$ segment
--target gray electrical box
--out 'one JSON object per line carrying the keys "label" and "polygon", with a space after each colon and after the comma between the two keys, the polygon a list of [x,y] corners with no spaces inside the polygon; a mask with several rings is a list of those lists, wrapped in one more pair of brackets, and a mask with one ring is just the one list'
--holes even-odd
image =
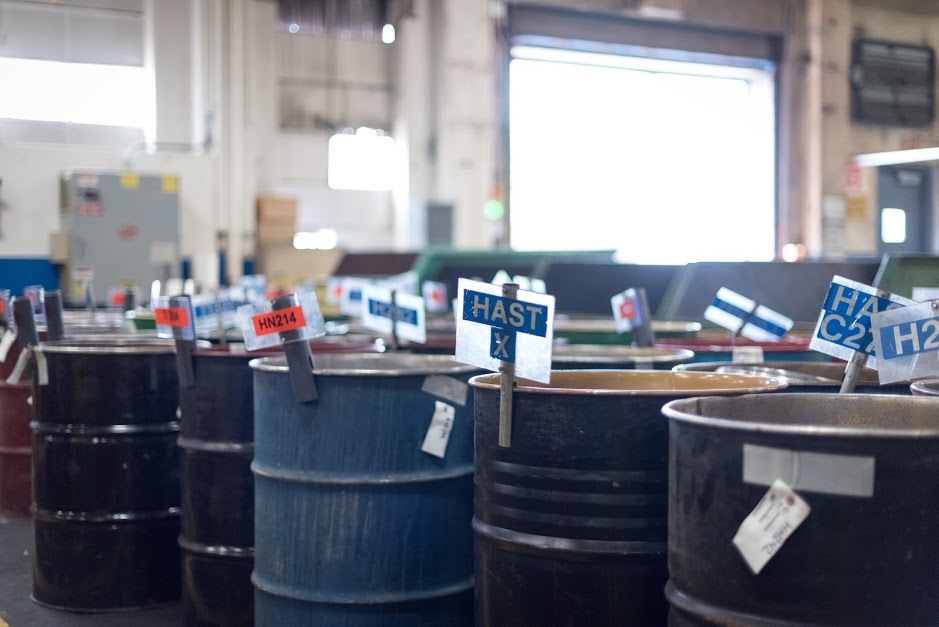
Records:
{"label": "gray electrical box", "polygon": [[76,275],[93,272],[92,286],[96,300],[105,301],[109,291],[137,286],[142,294],[148,294],[151,281],[178,277],[180,273],[179,246],[179,180],[176,175],[76,170],[63,173],[61,193],[62,226],[66,246],[64,271],[61,282],[67,303],[83,304],[84,293]]}

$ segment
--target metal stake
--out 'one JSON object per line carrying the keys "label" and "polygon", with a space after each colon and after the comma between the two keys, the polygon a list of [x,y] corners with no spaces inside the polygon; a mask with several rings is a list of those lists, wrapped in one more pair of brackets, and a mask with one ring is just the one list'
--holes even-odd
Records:
{"label": "metal stake", "polygon": [[192,388],[195,384],[195,378],[193,362],[193,352],[196,345],[194,312],[191,306],[191,302],[189,296],[174,296],[169,299],[170,307],[187,309],[190,327],[193,335],[193,340],[182,339],[178,337],[175,341],[177,370],[179,385],[184,388]]}
{"label": "metal stake", "polygon": [[[856,351],[846,365],[845,375],[839,393],[848,394],[854,393],[859,379],[868,360],[869,356],[866,352],[860,351]],[[876,295],[881,298],[889,299],[891,294],[885,291],[878,289]]]}
{"label": "metal stake", "polygon": [[652,325],[652,318],[645,288],[635,288],[642,324],[632,329],[633,336],[636,346],[641,347],[654,347],[656,341]]}
{"label": "metal stake", "polygon": [[390,290],[391,318],[391,347],[393,351],[397,351],[401,348],[397,334],[397,317],[396,290]]}
{"label": "metal stake", "polygon": [[[284,348],[295,398],[299,402],[308,402],[318,400],[318,392],[313,372],[314,364],[312,352],[309,341],[301,336],[301,330],[279,332],[280,338]],[[274,311],[300,306],[299,299],[295,293],[275,298],[271,302]]]}
{"label": "metal stake", "polygon": [[[500,405],[499,434],[499,447],[511,447],[512,431],[513,398],[515,383],[515,366],[513,362],[502,361],[500,366],[501,380]],[[519,285],[514,283],[507,283],[502,285],[502,294],[504,298],[516,299]]]}
{"label": "metal stake", "polygon": [[47,290],[44,298],[47,334],[49,340],[59,340],[63,339],[65,334],[63,318],[63,302],[62,295],[60,290]]}

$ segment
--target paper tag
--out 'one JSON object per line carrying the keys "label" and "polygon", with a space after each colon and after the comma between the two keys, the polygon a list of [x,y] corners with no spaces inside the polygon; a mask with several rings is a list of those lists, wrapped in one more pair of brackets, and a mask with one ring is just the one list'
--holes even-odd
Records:
{"label": "paper tag", "polygon": [[758,574],[812,511],[808,504],[793,491],[783,481],[776,479],[756,507],[740,526],[734,538],[733,542],[753,573]]}
{"label": "paper tag", "polygon": [[766,307],[759,305],[754,301],[722,286],[718,292],[714,301],[705,311],[704,317],[708,320],[754,341],[769,342],[779,341],[793,326],[793,320]]}
{"label": "paper tag", "polygon": [[637,292],[633,287],[613,296],[611,302],[617,333],[622,334],[630,331],[634,328],[642,324],[642,317]]}
{"label": "paper tag", "polygon": [[46,358],[43,351],[39,347],[35,347],[33,350],[36,360],[37,372],[37,381],[39,386],[44,386],[48,385],[48,367]]}
{"label": "paper tag", "polygon": [[459,278],[457,319],[456,356],[458,361],[498,372],[502,362],[515,363],[516,376],[546,383],[550,382],[555,300],[553,296],[520,291],[515,299],[502,297],[502,288],[498,286]]}
{"label": "paper tag", "polygon": [[878,367],[879,380],[883,384],[935,376],[939,373],[939,308],[928,302],[874,314],[871,319],[875,353],[880,356]]}
{"label": "paper tag", "polygon": [[5,363],[7,357],[9,353],[9,351],[16,339],[16,334],[11,329],[7,329],[0,338],[0,363]]}
{"label": "paper tag", "polygon": [[433,313],[447,313],[449,306],[447,296],[447,291],[446,284],[434,281],[425,281],[422,286],[422,294],[424,298],[426,310]]}
{"label": "paper tag", "polygon": [[395,292],[395,305],[391,306],[391,289],[367,285],[362,287],[362,308],[361,315],[364,326],[381,333],[391,334],[393,323],[395,334],[401,339],[418,343],[426,343],[426,323],[423,297],[403,292]]}
{"label": "paper tag", "polygon": [[11,384],[15,384],[19,383],[24,373],[33,351],[27,350],[22,350],[16,363],[13,370],[7,380],[7,383]]}
{"label": "paper tag", "polygon": [[939,299],[939,287],[913,287],[912,292],[912,299],[918,302],[922,302]]}
{"label": "paper tag", "polygon": [[[320,309],[317,297],[313,290],[298,290],[296,294],[300,309],[295,306],[277,310],[279,316],[267,316],[275,312],[271,301],[265,301],[243,305],[237,308],[237,326],[241,330],[245,340],[244,344],[246,351],[254,351],[264,348],[280,346],[284,341],[282,333],[292,333],[287,342],[307,341],[326,334],[326,324]],[[303,326],[297,326],[302,318]]]}
{"label": "paper tag", "polygon": [[762,347],[758,346],[734,346],[732,352],[732,361],[735,363],[762,363],[764,360],[764,352]]}
{"label": "paper tag", "polygon": [[442,459],[444,458],[447,446],[452,429],[455,415],[455,408],[441,401],[435,401],[435,411],[421,447],[422,451]]}
{"label": "paper tag", "polygon": [[460,406],[466,405],[469,388],[468,384],[460,380],[450,376],[442,375],[431,375],[426,377],[422,385],[422,391],[439,397]]}
{"label": "paper tag", "polygon": [[877,289],[836,275],[831,284],[810,343],[811,349],[845,360],[850,360],[856,352],[864,352],[868,354],[867,367],[878,369],[878,360],[876,356],[871,317],[875,314],[915,304],[912,300],[891,294],[888,298],[879,297]]}

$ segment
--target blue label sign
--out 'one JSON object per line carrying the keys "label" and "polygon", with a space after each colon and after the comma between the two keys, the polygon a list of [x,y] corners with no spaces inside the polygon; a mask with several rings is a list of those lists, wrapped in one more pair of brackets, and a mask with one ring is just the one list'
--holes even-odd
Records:
{"label": "blue label sign", "polygon": [[547,337],[548,308],[545,306],[470,290],[465,290],[463,320],[484,324],[513,332],[519,332],[542,337]]}
{"label": "blue label sign", "polygon": [[389,303],[369,298],[368,303],[368,310],[371,315],[387,318],[400,322],[413,325],[418,325],[418,311],[414,309],[398,306],[394,307]]}
{"label": "blue label sign", "polygon": [[886,326],[879,328],[882,354],[882,358],[890,360],[926,352],[939,351],[939,317],[923,319]]}
{"label": "blue label sign", "polygon": [[857,351],[873,354],[874,350],[871,328],[871,315],[903,306],[887,299],[848,286],[833,282],[825,299],[823,316],[818,328],[817,338]]}
{"label": "blue label sign", "polygon": [[516,343],[516,333],[508,330],[493,328],[491,331],[490,356],[498,360],[514,363],[516,355],[515,347]]}

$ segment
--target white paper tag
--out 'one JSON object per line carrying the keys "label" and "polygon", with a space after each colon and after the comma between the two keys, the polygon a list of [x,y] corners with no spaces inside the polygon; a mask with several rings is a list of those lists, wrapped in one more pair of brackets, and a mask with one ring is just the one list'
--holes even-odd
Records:
{"label": "white paper tag", "polygon": [[812,511],[809,505],[782,481],[776,479],[756,507],[744,520],[733,539],[735,545],[753,573],[758,574]]}
{"label": "white paper tag", "polygon": [[48,385],[48,365],[43,351],[38,347],[33,349],[36,360],[37,370],[37,381],[39,386],[44,386]]}
{"label": "white paper tag", "polygon": [[0,339],[0,363],[5,363],[7,357],[9,353],[9,351],[16,339],[16,334],[11,329],[7,329]]}
{"label": "white paper tag", "polygon": [[421,391],[428,393],[460,406],[466,406],[469,389],[469,385],[463,381],[453,377],[445,375],[431,375],[425,378]]}
{"label": "white paper tag", "polygon": [[735,363],[760,363],[764,361],[764,355],[763,348],[759,346],[734,346],[732,353],[732,361]]}
{"label": "white paper tag", "polygon": [[392,291],[388,288],[368,285],[362,287],[362,309],[361,314],[363,325],[372,330],[389,335],[392,333],[392,324],[398,338],[412,342],[426,343],[426,322],[424,298],[404,292],[395,292],[395,307],[391,305]]}
{"label": "white paper tag", "polygon": [[442,459],[444,458],[446,449],[453,426],[455,414],[455,408],[441,401],[435,401],[435,410],[429,427],[421,447],[422,451]]}
{"label": "white paper tag", "polygon": [[33,399],[32,395],[31,395],[27,397],[27,404],[31,406],[33,405]]}
{"label": "white paper tag", "polygon": [[19,383],[25,371],[32,353],[30,350],[22,350],[13,370],[7,380],[10,385]]}

